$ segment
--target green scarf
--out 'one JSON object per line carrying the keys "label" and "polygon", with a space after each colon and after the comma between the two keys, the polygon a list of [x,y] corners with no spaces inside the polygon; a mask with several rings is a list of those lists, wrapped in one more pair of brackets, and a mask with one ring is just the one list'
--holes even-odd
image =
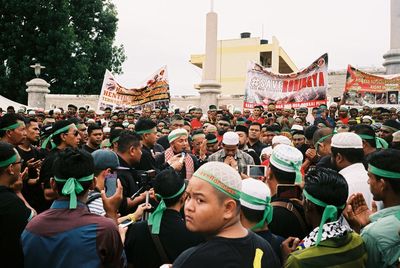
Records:
{"label": "green scarf", "polygon": [[77,205],[77,194],[79,194],[84,190],[80,182],[84,182],[93,180],[94,174],[92,174],[85,177],[79,178],[78,179],[74,178],[62,179],[55,177],[54,176],[55,181],[59,182],[63,182],[65,183],[62,189],[62,194],[71,196],[70,197],[70,203],[69,208],[72,209],[76,209]]}

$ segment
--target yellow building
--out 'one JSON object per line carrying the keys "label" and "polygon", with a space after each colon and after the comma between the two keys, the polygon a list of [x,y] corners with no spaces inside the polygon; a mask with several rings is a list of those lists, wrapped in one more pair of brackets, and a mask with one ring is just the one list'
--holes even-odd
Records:
{"label": "yellow building", "polygon": [[[217,80],[221,85],[221,93],[228,95],[244,95],[247,67],[249,62],[253,61],[271,69],[275,73],[290,73],[298,71],[295,65],[284,50],[280,47],[279,42],[274,36],[271,43],[258,37],[250,37],[250,33],[242,33],[240,39],[219,40],[217,47]],[[205,55],[191,55],[190,63],[202,69],[204,63]],[[197,85],[194,86],[198,89]]]}

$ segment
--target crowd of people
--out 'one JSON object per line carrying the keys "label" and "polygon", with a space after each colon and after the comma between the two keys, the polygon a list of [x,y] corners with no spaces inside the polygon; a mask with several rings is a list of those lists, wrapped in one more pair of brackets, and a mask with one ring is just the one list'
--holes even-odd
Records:
{"label": "crowd of people", "polygon": [[[171,111],[167,107],[119,110],[106,109],[99,114],[93,109],[69,104],[66,110],[59,108],[46,110],[8,107],[6,112],[0,111],[0,245],[1,267],[400,267],[400,109],[377,107],[351,108],[335,103],[314,108],[282,109],[271,103],[265,107],[256,105],[252,110],[232,110],[211,105],[206,113],[199,107]],[[250,174],[253,166],[262,173]]]}

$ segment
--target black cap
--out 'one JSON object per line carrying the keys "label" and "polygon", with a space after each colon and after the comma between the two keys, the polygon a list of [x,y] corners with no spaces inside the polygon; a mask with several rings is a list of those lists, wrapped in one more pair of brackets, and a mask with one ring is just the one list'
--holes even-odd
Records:
{"label": "black cap", "polygon": [[241,125],[237,125],[234,130],[234,132],[243,132],[247,134],[248,134],[248,128],[245,126]]}

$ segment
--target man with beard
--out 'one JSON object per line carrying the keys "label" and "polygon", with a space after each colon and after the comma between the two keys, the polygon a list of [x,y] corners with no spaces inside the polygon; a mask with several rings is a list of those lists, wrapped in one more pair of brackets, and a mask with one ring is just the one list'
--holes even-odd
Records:
{"label": "man with beard", "polygon": [[83,145],[82,149],[88,152],[89,153],[91,153],[95,151],[100,148],[100,145],[103,139],[103,132],[102,127],[96,124],[90,124],[87,129],[88,136],[88,140],[86,144]]}
{"label": "man with beard", "polygon": [[225,133],[229,130],[230,126],[230,119],[227,117],[222,117],[219,121],[218,119],[217,128],[217,138],[220,143],[222,139],[222,138],[224,134]]}
{"label": "man with beard", "polygon": [[254,162],[256,165],[260,165],[260,158],[256,152],[256,151],[248,147],[247,143],[248,137],[248,131],[247,127],[240,125],[235,127],[235,132],[238,134],[239,138],[239,149],[248,154],[253,158]]}
{"label": "man with beard", "polygon": [[391,119],[385,121],[384,122],[381,127],[379,132],[379,136],[385,140],[389,145],[392,143],[393,135],[393,133],[400,130],[400,123],[395,120]]}
{"label": "man with beard", "polygon": [[333,134],[333,130],[330,128],[325,127],[327,128],[321,128],[316,130],[313,136],[313,142],[316,154],[320,158],[316,166],[319,167],[333,168],[330,156],[331,154],[331,141]]}
{"label": "man with beard", "polygon": [[200,165],[200,164],[196,157],[191,154],[186,153],[189,146],[188,141],[188,132],[184,129],[176,129],[168,135],[168,139],[170,146],[165,152],[159,155],[156,160],[156,164],[159,170],[163,170],[167,168],[173,168],[182,179],[190,179],[195,171]]}

